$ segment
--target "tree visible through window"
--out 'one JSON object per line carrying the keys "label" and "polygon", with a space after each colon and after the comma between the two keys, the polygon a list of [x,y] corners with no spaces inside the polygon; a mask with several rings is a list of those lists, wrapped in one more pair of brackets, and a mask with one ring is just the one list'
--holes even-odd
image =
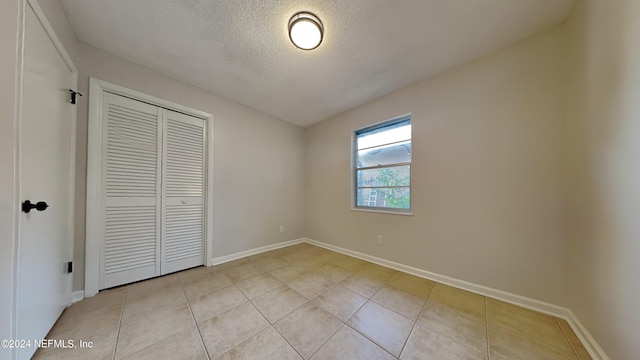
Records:
{"label": "tree visible through window", "polygon": [[393,210],[406,212],[411,209],[410,195],[411,181],[410,173],[411,163],[411,119],[409,115],[404,117],[355,131],[354,168],[355,204],[357,208],[364,208],[384,210]]}

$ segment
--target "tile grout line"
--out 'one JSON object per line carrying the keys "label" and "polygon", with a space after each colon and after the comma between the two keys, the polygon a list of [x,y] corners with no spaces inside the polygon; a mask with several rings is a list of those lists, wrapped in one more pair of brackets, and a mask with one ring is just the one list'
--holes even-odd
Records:
{"label": "tile grout line", "polygon": [[[370,341],[379,348],[390,354],[393,358],[398,359],[406,352],[407,346],[412,335],[416,330],[418,322],[423,314],[428,310],[430,297],[432,296],[436,286],[442,284],[436,282],[431,286],[417,317],[414,321],[406,339],[397,357],[364,334],[348,324],[356,315],[365,306],[370,302],[410,320],[407,316],[400,313],[395,310],[377,302],[373,298],[385,288],[391,282],[391,278],[385,282],[370,296],[365,296],[343,285],[343,281],[356,274],[358,274],[360,269],[354,271],[343,267],[333,262],[321,262],[320,265],[310,270],[306,270],[296,278],[298,278],[306,274],[314,274],[332,284],[329,287],[321,291],[310,299],[288,285],[288,283],[282,282],[282,285],[258,295],[251,299],[238,287],[237,282],[231,280],[231,284],[260,315],[267,321],[267,325],[237,345],[236,345],[219,356],[227,354],[243,344],[246,343],[258,334],[266,330],[270,327],[300,356],[304,358],[274,326],[279,321],[303,307],[307,306],[315,300],[322,294],[339,285],[356,294],[363,297],[366,301],[361,305],[344,321],[338,318],[340,325],[315,351],[309,355],[309,358],[314,356],[346,326]],[[272,324],[266,317],[257,307],[253,300],[272,291],[283,288],[287,288],[306,299],[303,303],[282,316]],[[288,260],[281,257],[276,258],[288,262],[288,265],[284,265],[270,270],[256,266],[256,261],[263,259],[249,259],[245,263],[238,265],[250,264],[261,272],[246,279],[237,281],[239,282],[262,275],[267,274],[281,281],[280,279],[272,275],[270,271],[292,265],[301,266],[314,259],[296,259]],[[315,272],[323,265],[321,264],[326,264],[339,267],[349,272],[348,276],[338,282],[334,282]],[[133,295],[128,295],[129,287],[128,284],[125,288],[124,298],[121,306],[120,313],[113,350],[112,360],[118,358],[116,353],[119,343],[119,337],[123,323],[124,313],[127,309],[127,305],[128,297]],[[488,307],[490,298],[483,296],[485,314],[484,318],[485,322],[486,340],[486,355],[488,360],[491,360],[491,338],[489,332],[489,320]],[[208,359],[213,360],[204,342],[203,337],[191,306],[192,305],[186,294],[185,286],[178,276],[178,280],[185,296],[190,313],[195,324],[200,340]],[[556,327],[560,329],[566,344],[570,346],[575,359],[579,359],[578,350],[569,340],[568,331],[563,328],[560,322],[560,318],[553,316]],[[320,306],[318,307],[335,318],[338,317]],[[450,336],[441,333],[437,330],[436,332],[453,340]],[[228,278],[223,270],[221,274]],[[405,290],[398,288],[398,290],[405,291]]]}
{"label": "tile grout line", "polygon": [[[336,286],[337,284],[328,279],[321,277],[323,276],[317,275],[322,278],[332,283],[332,285],[318,293],[312,298],[307,300],[306,296],[301,294],[296,290],[289,286],[288,283],[282,283],[287,287],[304,298],[306,299],[306,301],[283,316],[272,324],[267,318],[267,321],[269,324],[278,334],[300,357],[304,359],[304,357],[278,330],[274,325],[276,323],[290,314],[306,305],[310,303],[321,294],[326,292]],[[320,307],[320,310],[324,311],[330,315],[338,320],[341,324],[336,331],[329,336],[326,341],[321,344],[310,356],[309,358],[313,357],[324,345],[328,342],[345,326],[347,326],[346,322],[344,322],[333,314],[325,310]],[[249,301],[252,305],[262,316],[266,318],[255,305],[250,299]],[[297,277],[298,278],[307,273],[315,274],[312,270]],[[357,312],[364,304],[355,311]],[[296,279],[290,280],[292,281]]]}
{"label": "tile grout line", "polygon": [[[387,283],[383,283],[381,287],[374,292],[374,294],[369,297],[363,295],[356,291],[344,286],[347,290],[351,291],[356,294],[361,296],[367,300],[344,322],[344,325],[361,335],[365,338],[373,343],[373,344],[389,354],[395,359],[399,359],[401,354],[404,347],[402,348],[399,355],[397,356],[393,354],[388,350],[376,342],[376,341],[357,329],[348,324],[347,324],[367,303],[371,302],[397,314],[404,317],[404,315],[398,313],[393,310],[389,309],[383,305],[379,304],[372,299],[384,286]],[[357,273],[357,271],[352,271],[352,275]],[[410,330],[409,334],[412,332]]]}
{"label": "tile grout line", "polygon": [[[393,354],[388,350],[379,344],[373,339],[368,336],[359,330],[353,327],[345,322],[344,324],[354,331],[373,343],[373,344],[377,346],[384,351],[388,353],[395,359],[399,359],[400,355],[397,356]],[[355,314],[355,313],[349,318],[350,320]],[[364,303],[366,304],[368,301]]]}
{"label": "tile grout line", "polygon": [[202,346],[208,359],[211,360],[211,357],[207,348],[204,342],[197,320],[196,320],[192,310],[190,301],[185,291],[183,282],[182,281],[178,275],[178,280],[179,282],[184,295],[191,315],[196,327],[201,343]]}
{"label": "tile grout line", "polygon": [[556,324],[560,329],[565,339],[569,345],[572,350],[574,354],[576,359],[580,359],[579,358],[577,351],[569,340],[567,335],[562,327],[563,326],[560,326],[558,318],[554,316],[554,320]]}
{"label": "tile grout line", "polygon": [[274,330],[289,346],[299,355],[301,359],[306,359],[300,353],[288,340],[284,335],[280,333],[276,327],[272,325],[270,325]]}
{"label": "tile grout line", "polygon": [[[407,319],[411,321],[416,322],[422,312],[423,309],[426,303],[428,296],[425,298],[425,302],[421,307],[420,311],[416,320],[413,320],[406,315],[399,312],[393,309],[392,309],[385,305],[380,303],[373,299],[373,298],[378,292],[384,288],[384,286],[383,286],[370,298],[368,298],[366,303],[370,301],[377,305],[378,305],[390,311]],[[400,291],[405,291],[401,289],[393,288]],[[408,294],[412,295],[414,295],[408,292],[407,292]]]}
{"label": "tile grout line", "polygon": [[[259,330],[255,333],[250,336],[246,339],[242,341],[238,344],[234,346],[217,357],[218,358],[219,358],[229,353],[240,346],[246,343],[256,336],[257,335],[262,332],[266,329],[273,326],[271,324],[266,318],[255,306],[248,297],[247,297],[243,294],[244,295],[247,301],[245,302],[248,303],[262,316],[267,323],[267,326],[264,327]],[[236,306],[226,311],[225,312],[229,311],[238,307],[245,304],[246,303],[241,304]],[[239,288],[238,291],[240,291]]]}
{"label": "tile grout line", "polygon": [[[273,324],[266,317],[257,307],[253,302],[251,298],[250,300],[237,286],[236,284],[232,279],[232,284],[245,298],[250,305],[264,318],[267,323],[267,325],[251,336],[222,354],[219,357],[223,356],[228,353],[232,351],[236,348],[247,342],[255,336],[266,329],[270,327],[303,359],[305,358],[293,346],[277,329]],[[302,304],[286,314],[276,321],[276,322],[310,302],[311,301],[301,294],[300,295],[302,296],[307,300]],[[285,286],[299,294],[299,293],[293,289],[283,282],[283,285],[275,289],[265,292],[265,294],[271,291],[274,291],[281,288]],[[234,307],[234,308],[239,306],[243,304],[241,304]]]}
{"label": "tile grout line", "polygon": [[119,336],[122,324],[123,316],[128,296],[129,287],[128,284],[125,288],[125,297],[124,297],[121,309],[119,322],[118,325],[118,330],[117,330],[115,342],[113,352],[112,360],[115,360],[116,356],[116,352],[118,347]]}
{"label": "tile grout line", "polygon": [[[303,360],[305,358],[298,351],[284,336],[284,335],[279,332],[277,328],[275,328],[274,324],[294,311],[295,311],[309,302],[311,300],[308,300],[288,313],[283,316],[272,324],[266,317],[255,305],[250,299],[249,302],[265,319],[269,325],[267,326],[272,328]],[[287,286],[288,287],[289,286],[285,284],[285,286]],[[296,291],[292,289],[294,292]],[[260,330],[263,331],[264,329]],[[248,340],[252,338],[247,339]]]}
{"label": "tile grout line", "polygon": [[[431,329],[430,327],[430,330],[464,347],[468,349],[474,349],[476,348],[470,345],[465,342],[462,342],[454,338],[450,335],[442,332],[439,330]],[[434,281],[435,284],[430,293],[429,296],[430,297],[432,292],[436,285],[448,286],[448,285],[437,282]],[[485,330],[486,328],[486,301],[485,303]],[[426,306],[428,302],[428,298],[424,306],[426,307]],[[483,295],[483,299],[487,299],[484,297]],[[421,313],[420,315],[422,315],[422,311]],[[417,318],[419,319],[420,316]]]}
{"label": "tile grout line", "polygon": [[341,320],[334,315],[325,310],[321,308],[318,309],[327,313],[331,316],[338,320],[342,325],[337,328],[321,345],[309,356],[309,359],[313,357],[324,345],[330,341],[330,339],[334,337],[340,329],[346,325],[346,323]]}
{"label": "tile grout line", "polygon": [[[309,359],[310,359],[332,339],[346,324],[339,319],[337,319],[341,322],[341,326],[339,326],[337,330],[328,337],[327,340],[322,343],[309,357]],[[333,314],[329,314],[331,315],[335,317]]]}
{"label": "tile grout line", "polygon": [[488,314],[488,307],[487,300],[486,296],[483,296],[483,299],[485,307],[485,323],[486,339],[487,351],[486,349],[487,355],[487,359],[490,360],[490,340],[489,335]]}
{"label": "tile grout line", "polygon": [[423,313],[426,307],[430,297],[436,285],[436,283],[434,283],[434,284],[429,291],[429,293],[426,298],[416,319],[414,322],[412,327],[407,338],[404,343],[398,356],[399,359],[405,350],[409,340],[417,324],[417,323],[420,319],[420,317]]}

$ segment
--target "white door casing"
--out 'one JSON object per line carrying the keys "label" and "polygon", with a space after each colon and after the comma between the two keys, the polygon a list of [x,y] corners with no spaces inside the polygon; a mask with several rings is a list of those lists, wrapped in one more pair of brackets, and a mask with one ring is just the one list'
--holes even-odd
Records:
{"label": "white door casing", "polygon": [[[85,297],[94,296],[100,289],[149,277],[151,269],[155,268],[154,276],[201,264],[211,265],[213,224],[211,213],[213,187],[213,117],[208,114],[113,84],[90,78],[89,127],[87,177],[87,213],[85,291]],[[105,171],[109,163],[107,141],[109,135],[109,110],[121,119],[125,115],[144,122],[139,124],[117,123],[121,130],[135,130],[125,143],[132,150],[147,148],[132,159],[126,149],[113,149],[112,169],[123,170],[110,177]],[[133,277],[123,273],[105,274],[105,250],[116,256],[119,262],[116,266],[132,266]],[[159,239],[167,238],[154,248],[143,240],[123,247],[122,235],[132,231],[142,234],[138,239],[149,240],[153,231],[161,233]],[[157,141],[158,150],[155,160],[151,152],[153,131],[150,127],[155,116],[159,125]],[[150,255],[153,248],[158,256],[152,261],[145,257],[147,266],[138,267],[133,259],[142,254]],[[127,115],[122,109],[108,110],[109,102],[114,99],[136,111]],[[154,160],[157,167],[156,190],[155,195],[151,186]],[[127,169],[147,176],[141,179],[127,176]],[[139,216],[138,221],[121,222],[132,215]],[[103,238],[109,238],[105,234],[113,234],[111,247]],[[125,205],[147,206],[147,210],[139,207],[127,210]],[[149,211],[152,207],[157,210],[155,218]],[[119,206],[124,213],[114,212]],[[111,222],[104,222],[111,214]],[[105,232],[110,225],[111,233]],[[130,105],[139,101],[138,105]]]}
{"label": "white door casing", "polygon": [[[21,106],[19,122],[19,192],[21,201],[29,200],[33,202],[46,201],[50,207],[43,211],[32,210],[19,216],[18,232],[16,302],[16,338],[35,340],[44,338],[66,306],[71,305],[72,276],[67,270],[67,262],[72,261],[74,208],[75,150],[75,106],[70,103],[69,89],[76,89],[77,79],[76,69],[35,1],[29,1],[25,8]],[[33,346],[16,350],[17,359],[27,359],[36,351]]]}

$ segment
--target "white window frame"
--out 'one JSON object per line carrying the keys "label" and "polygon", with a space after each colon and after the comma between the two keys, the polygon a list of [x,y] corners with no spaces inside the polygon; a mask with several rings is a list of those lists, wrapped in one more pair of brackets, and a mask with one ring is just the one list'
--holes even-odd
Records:
{"label": "white window frame", "polygon": [[409,185],[410,192],[409,199],[410,205],[408,209],[373,207],[365,206],[358,206],[357,203],[357,144],[357,134],[369,130],[374,130],[394,123],[398,123],[408,120],[412,123],[411,133],[412,131],[411,142],[413,146],[413,122],[412,113],[402,115],[354,130],[352,133],[351,144],[351,210],[356,211],[391,214],[396,215],[404,215],[413,216],[413,195],[411,169],[413,161],[413,151],[412,154],[412,159],[407,163],[388,164],[381,167],[387,167],[402,164],[407,164],[410,166]]}

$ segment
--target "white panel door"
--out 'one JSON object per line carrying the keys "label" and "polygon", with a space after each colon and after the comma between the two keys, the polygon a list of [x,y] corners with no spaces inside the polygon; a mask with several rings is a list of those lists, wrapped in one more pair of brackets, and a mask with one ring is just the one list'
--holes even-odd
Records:
{"label": "white panel door", "polygon": [[204,264],[204,205],[205,163],[205,145],[206,141],[205,120],[169,110],[164,110],[164,157],[163,180],[163,213],[162,259],[161,272],[165,274]]}
{"label": "white panel door", "polygon": [[[67,272],[67,262],[72,260],[73,216],[71,203],[73,193],[74,125],[75,105],[70,104],[69,89],[75,89],[75,75],[69,68],[30,5],[26,5],[25,18],[26,29],[25,36],[21,129],[19,142],[20,160],[20,200],[29,200],[33,203],[44,201],[50,206],[42,211],[32,210],[19,216],[19,231],[16,338],[31,341],[44,338],[66,306],[71,303],[71,274]],[[36,349],[32,346],[16,350],[18,359],[29,359]]]}
{"label": "white panel door", "polygon": [[100,251],[101,255],[100,288],[107,288],[160,275],[160,216],[162,143],[161,138],[162,109],[158,107],[107,92],[103,92],[103,105],[102,177],[103,205],[103,238]]}

